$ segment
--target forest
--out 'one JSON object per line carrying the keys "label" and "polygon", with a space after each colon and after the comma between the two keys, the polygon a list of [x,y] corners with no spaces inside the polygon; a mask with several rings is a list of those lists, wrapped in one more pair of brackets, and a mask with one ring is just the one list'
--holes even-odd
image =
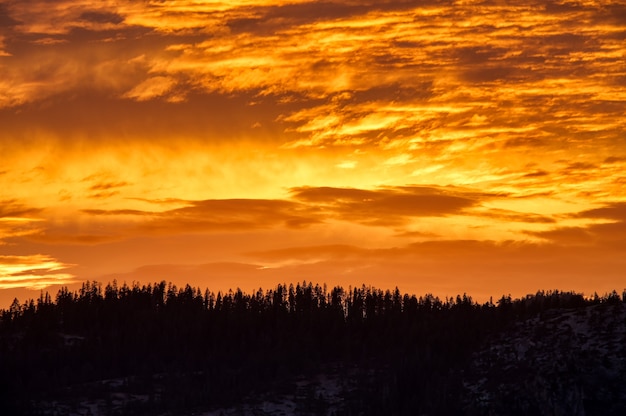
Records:
{"label": "forest", "polygon": [[[346,388],[340,406],[332,409],[332,414],[358,415],[481,414],[468,411],[463,381],[473,356],[489,338],[525,320],[550,315],[551,311],[617,306],[624,310],[626,291],[588,297],[573,292],[543,291],[517,299],[506,296],[480,304],[466,294],[443,299],[428,294],[419,296],[365,286],[342,288],[303,282],[247,293],[239,289],[223,293],[167,283],[120,285],[115,281],[104,286],[97,282],[85,282],[79,290],[61,289],[55,296],[42,292],[39,298],[21,303],[17,300],[0,314],[0,414],[64,414],[50,410],[50,403],[71,403],[85,397],[102,402],[103,414],[171,415],[186,414],[239,405],[244,397],[293,391],[293,379],[328,373],[336,374]],[[331,411],[323,399],[312,394],[302,399],[300,414],[326,414]],[[121,394],[144,399],[115,401]],[[102,380],[122,380],[116,388]]]}

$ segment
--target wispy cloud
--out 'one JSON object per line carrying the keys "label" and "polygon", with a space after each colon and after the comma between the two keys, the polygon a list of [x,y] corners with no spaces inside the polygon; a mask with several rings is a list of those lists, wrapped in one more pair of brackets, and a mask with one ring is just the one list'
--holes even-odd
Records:
{"label": "wispy cloud", "polygon": [[14,199],[6,200],[0,201],[0,218],[19,218],[30,217],[35,216],[41,213],[42,209],[33,207],[28,207]]}
{"label": "wispy cloud", "polygon": [[71,265],[62,263],[51,257],[46,255],[36,254],[37,255],[13,256],[0,256],[0,289],[5,289],[23,287],[33,289],[40,289],[52,285],[67,284],[74,283],[76,280],[72,274],[60,272],[74,265]]}
{"label": "wispy cloud", "polygon": [[0,246],[6,244],[6,240],[10,238],[31,235],[40,231],[43,227],[42,213],[43,209],[35,207],[29,207],[15,199],[0,201]]}

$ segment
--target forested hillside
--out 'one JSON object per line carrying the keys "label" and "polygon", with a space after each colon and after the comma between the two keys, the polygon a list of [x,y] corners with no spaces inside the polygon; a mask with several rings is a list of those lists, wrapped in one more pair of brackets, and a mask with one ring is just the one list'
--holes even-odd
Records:
{"label": "forested hillside", "polygon": [[[268,291],[215,293],[186,286],[182,288],[163,282],[143,286],[108,284],[105,288],[91,281],[75,292],[63,289],[53,298],[43,292],[39,299],[14,304],[0,315],[0,414],[198,414],[224,408],[224,414],[244,413],[254,408],[257,398],[292,397],[298,414],[408,414],[486,414],[498,408],[499,414],[508,414],[502,400],[515,395],[519,403],[510,405],[510,414],[522,414],[541,405],[542,390],[552,391],[538,382],[531,388],[535,366],[545,366],[549,356],[518,354],[513,358],[493,352],[518,335],[516,343],[531,342],[533,348],[546,342],[551,345],[562,339],[571,355],[561,372],[578,392],[583,414],[618,414],[626,408],[626,365],[624,361],[626,292],[586,298],[577,293],[552,291],[516,299],[505,296],[494,302],[479,304],[466,295],[441,300],[431,295],[417,296],[367,287],[330,289],[309,283],[282,285]],[[597,355],[606,350],[607,360],[589,361],[591,369],[584,367],[585,355],[573,351],[593,344],[577,344],[567,332],[562,333],[544,323],[557,316],[579,316],[581,328],[592,317],[607,322],[603,315],[614,317],[597,335],[613,347],[596,349]],[[332,399],[306,381],[321,377],[336,388]],[[601,397],[594,396],[595,383],[611,384]],[[491,385],[496,373],[500,384],[507,380],[505,391]],[[604,362],[613,368],[606,373],[593,370]],[[579,330],[576,340],[594,333]],[[595,379],[591,382],[583,376],[591,371]],[[602,397],[614,402],[603,407]],[[527,390],[515,388],[518,379]],[[520,395],[534,396],[526,401]]]}

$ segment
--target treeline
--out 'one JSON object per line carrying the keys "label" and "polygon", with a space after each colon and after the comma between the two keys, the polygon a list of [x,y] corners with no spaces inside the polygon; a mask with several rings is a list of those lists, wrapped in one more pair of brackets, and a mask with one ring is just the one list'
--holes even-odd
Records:
{"label": "treeline", "polygon": [[80,397],[100,397],[110,400],[111,393],[100,380],[124,379],[124,393],[147,395],[147,400],[130,403],[121,411],[111,404],[109,414],[136,414],[173,413],[236,403],[248,394],[289,387],[285,382],[298,375],[311,375],[332,367],[357,387],[346,399],[343,414],[379,414],[456,413],[462,404],[457,400],[460,387],[458,374],[486,336],[516,321],[556,308],[581,308],[592,304],[626,302],[626,292],[588,298],[573,292],[541,292],[519,299],[503,296],[495,302],[478,303],[466,295],[443,299],[430,295],[420,296],[363,286],[355,288],[328,287],[305,282],[247,294],[240,290],[216,293],[187,286],[180,288],[166,282],[144,285],[110,283],[103,288],[98,282],[86,282],[78,291],[60,290],[53,299],[48,293],[22,304],[15,300],[9,309],[0,311],[0,408],[2,414],[39,414],[41,403]]}

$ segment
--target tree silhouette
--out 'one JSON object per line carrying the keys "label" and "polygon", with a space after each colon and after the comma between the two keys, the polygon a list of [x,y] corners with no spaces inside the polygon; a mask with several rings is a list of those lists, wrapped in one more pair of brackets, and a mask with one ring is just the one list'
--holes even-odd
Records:
{"label": "tree silhouette", "polygon": [[[310,376],[332,366],[351,379],[357,393],[345,396],[344,414],[441,414],[462,413],[463,405],[458,399],[462,387],[458,374],[468,365],[472,355],[488,336],[529,317],[538,316],[556,308],[582,308],[592,305],[621,305],[626,299],[626,291],[620,296],[616,292],[588,299],[574,292],[542,291],[517,300],[505,295],[495,303],[478,304],[466,294],[443,300],[431,294],[419,296],[364,286],[345,289],[303,282],[247,293],[237,288],[222,294],[185,285],[182,289],[164,281],[145,285],[111,282],[103,288],[99,282],[86,282],[75,292],[62,288],[53,298],[43,291],[38,299],[21,303],[16,299],[0,316],[0,414],[38,413],[46,400],[69,400],[87,396],[99,397],[113,415],[112,394],[145,395],[147,402],[128,400],[126,406],[135,414],[184,411],[233,404],[252,392],[267,391],[296,376]],[[303,403],[310,409],[324,409],[324,405],[311,390]],[[108,384],[101,380],[118,380]]]}

